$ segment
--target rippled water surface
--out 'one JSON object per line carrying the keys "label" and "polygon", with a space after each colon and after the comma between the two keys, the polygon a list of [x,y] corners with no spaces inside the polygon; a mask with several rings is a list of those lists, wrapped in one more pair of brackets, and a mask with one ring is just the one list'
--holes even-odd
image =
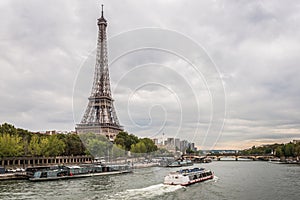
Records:
{"label": "rippled water surface", "polygon": [[93,177],[82,179],[66,180],[43,182],[15,181],[0,181],[0,199],[73,199],[87,200],[92,199],[131,199],[210,199],[287,199],[294,200],[299,199],[300,195],[300,166],[296,165],[274,164],[266,162],[250,162],[244,161],[240,162],[230,161],[220,161],[207,164],[198,164],[194,166],[208,168],[214,171],[216,176],[214,180],[196,184],[187,187],[177,186],[167,186],[162,184],[164,176],[177,168],[163,168],[155,167],[135,170],[132,174],[117,175],[113,176]]}

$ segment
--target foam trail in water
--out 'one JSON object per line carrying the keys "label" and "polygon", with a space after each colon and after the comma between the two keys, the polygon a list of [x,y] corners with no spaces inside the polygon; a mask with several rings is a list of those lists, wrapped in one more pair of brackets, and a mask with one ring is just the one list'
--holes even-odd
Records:
{"label": "foam trail in water", "polygon": [[130,199],[139,199],[146,198],[144,199],[152,198],[156,196],[162,195],[166,193],[173,192],[181,188],[183,188],[183,186],[178,185],[174,186],[161,184],[156,184],[158,185],[153,185],[148,187],[137,189],[129,189],[123,192],[118,193],[111,197],[109,198],[114,199],[121,199],[125,200]]}
{"label": "foam trail in water", "polygon": [[215,182],[217,182],[219,178],[216,176],[213,177],[215,178],[211,179]]}

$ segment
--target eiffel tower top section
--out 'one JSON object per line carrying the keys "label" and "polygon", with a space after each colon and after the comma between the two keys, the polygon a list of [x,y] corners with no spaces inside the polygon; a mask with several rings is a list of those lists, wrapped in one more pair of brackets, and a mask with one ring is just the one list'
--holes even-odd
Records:
{"label": "eiffel tower top section", "polygon": [[99,28],[98,33],[97,47],[96,60],[93,84],[91,94],[88,99],[89,101],[83,117],[80,124],[77,124],[76,129],[77,133],[92,133],[101,134],[105,135],[108,139],[113,140],[118,133],[124,129],[120,126],[115,110],[111,93],[108,63],[107,46],[106,32],[107,22],[103,14],[103,4],[102,6],[101,17],[99,18],[97,23]]}
{"label": "eiffel tower top section", "polygon": [[100,26],[101,23],[105,24],[105,28],[107,26],[107,22],[105,18],[104,19],[103,10],[103,5],[101,5],[101,18],[98,19],[98,25]]}
{"label": "eiffel tower top section", "polygon": [[106,97],[111,99],[110,81],[109,77],[107,49],[106,32],[107,22],[103,15],[103,4],[102,6],[101,16],[98,20],[98,24],[97,22],[99,28],[98,35],[97,47],[96,62],[95,70],[93,87],[92,90],[91,97]]}

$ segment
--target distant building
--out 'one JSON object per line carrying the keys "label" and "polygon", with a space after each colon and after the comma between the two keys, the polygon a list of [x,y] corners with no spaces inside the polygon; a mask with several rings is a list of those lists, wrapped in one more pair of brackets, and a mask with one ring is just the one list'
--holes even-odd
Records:
{"label": "distant building", "polygon": [[189,146],[189,142],[186,140],[182,140],[184,141],[180,141],[180,151],[184,153],[186,152],[186,150]]}
{"label": "distant building", "polygon": [[173,146],[175,146],[175,142],[174,138],[167,138],[166,145]]}
{"label": "distant building", "polygon": [[180,151],[180,139],[179,138],[175,138],[175,149]]}
{"label": "distant building", "polygon": [[158,145],[159,143],[158,139],[157,138],[153,138],[155,139],[152,139],[155,145]]}
{"label": "distant building", "polygon": [[49,135],[64,134],[78,134],[74,131],[62,131],[50,130],[46,130],[48,131],[43,131],[35,132],[35,134],[40,134]]}
{"label": "distant building", "polygon": [[300,140],[293,140],[292,142],[293,144],[297,144],[300,143]]}
{"label": "distant building", "polygon": [[197,150],[196,146],[195,148],[195,143],[190,143],[189,146],[192,151],[196,152]]}
{"label": "distant building", "polygon": [[53,135],[58,134],[56,130],[48,130],[46,131],[42,131],[36,132],[36,134],[40,134],[49,135]]}
{"label": "distant building", "polygon": [[166,149],[171,152],[175,152],[174,153],[179,151],[182,153],[186,153],[186,150],[189,148],[194,151],[196,152],[197,150],[196,146],[195,148],[195,143],[190,143],[190,142],[186,140],[182,140],[182,141],[178,138],[167,138],[165,141],[163,137],[162,140],[161,140],[157,138],[154,138],[152,139],[155,145],[157,145],[157,147],[162,149]]}
{"label": "distant building", "polygon": [[167,150],[171,152],[175,152],[175,147],[174,142],[175,144],[174,138],[167,138],[167,141],[165,143],[165,145],[164,145]]}

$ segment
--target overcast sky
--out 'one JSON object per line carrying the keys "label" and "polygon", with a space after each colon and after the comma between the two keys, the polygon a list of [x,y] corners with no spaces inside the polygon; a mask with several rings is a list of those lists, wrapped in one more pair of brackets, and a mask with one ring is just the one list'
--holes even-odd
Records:
{"label": "overcast sky", "polygon": [[239,149],[267,143],[286,142],[300,137],[300,55],[300,1],[243,1],[217,0],[211,1],[155,0],[151,1],[135,0],[84,1],[76,0],[1,0],[0,5],[0,123],[8,122],[16,126],[34,131],[47,130],[74,130],[75,124],[79,122],[87,103],[91,88],[95,59],[93,55],[97,37],[97,19],[100,15],[100,4],[104,3],[105,17],[108,21],[108,42],[111,84],[115,106],[119,120],[126,130],[141,137],[161,137],[162,133],[167,137],[177,137],[195,142],[200,148],[229,149]]}

